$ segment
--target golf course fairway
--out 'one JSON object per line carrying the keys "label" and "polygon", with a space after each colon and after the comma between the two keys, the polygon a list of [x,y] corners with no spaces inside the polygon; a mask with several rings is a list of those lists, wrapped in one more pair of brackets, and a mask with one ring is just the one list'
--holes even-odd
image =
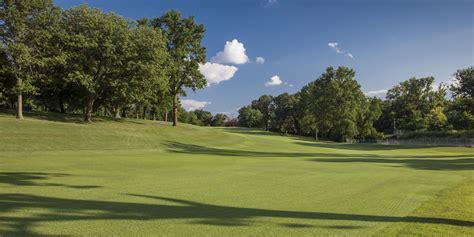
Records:
{"label": "golf course fairway", "polygon": [[183,124],[173,127],[163,122],[128,119],[119,120],[99,119],[90,124],[80,123],[80,117],[53,115],[26,116],[25,120],[19,121],[12,115],[0,114],[0,236],[47,236],[51,235],[90,236],[378,236],[412,235],[474,236],[474,147],[435,147],[368,145],[357,145],[315,141],[308,138],[285,136],[252,129],[201,127]]}

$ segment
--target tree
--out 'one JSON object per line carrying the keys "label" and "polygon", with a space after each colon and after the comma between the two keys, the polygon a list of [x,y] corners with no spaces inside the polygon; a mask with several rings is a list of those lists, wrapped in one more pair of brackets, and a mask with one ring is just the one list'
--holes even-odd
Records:
{"label": "tree", "polygon": [[273,99],[274,107],[274,116],[272,126],[276,131],[281,132],[287,134],[287,133],[298,134],[298,121],[296,107],[297,103],[298,103],[296,95],[291,95],[287,93],[284,93],[279,95]]}
{"label": "tree", "polygon": [[192,111],[196,116],[198,120],[198,125],[205,126],[210,126],[212,121],[212,115],[210,112],[202,110],[203,109],[200,109]]}
{"label": "tree", "polygon": [[344,67],[340,67],[335,70],[331,67],[328,67],[325,72],[316,80],[310,83],[302,89],[302,99],[310,102],[309,109],[313,115],[316,122],[315,127],[316,138],[319,132],[332,139],[341,141],[348,138],[352,138],[358,134],[357,124],[357,120],[361,102],[365,98],[357,81],[353,79],[355,72],[351,69]]}
{"label": "tree", "polygon": [[270,95],[262,95],[256,100],[252,101],[251,106],[254,109],[256,109],[260,111],[262,115],[262,119],[261,123],[268,132],[269,128],[274,109],[273,102],[273,97]]}
{"label": "tree", "polygon": [[[390,105],[390,111],[393,112],[394,119],[397,123],[399,129],[403,130],[412,131],[426,129],[434,126],[438,127],[442,126],[442,120],[447,121],[443,117],[442,113],[443,113],[445,90],[441,88],[435,91],[432,87],[434,80],[432,76],[418,79],[414,78],[402,82],[398,85],[394,87],[387,92],[387,100]],[[437,125],[432,124],[437,122]]]}
{"label": "tree", "polygon": [[238,116],[239,126],[248,127],[260,127],[261,125],[262,120],[263,116],[261,112],[259,110],[255,109],[250,106],[245,106],[238,110],[239,114]]}
{"label": "tree", "polygon": [[130,44],[127,57],[124,60],[124,66],[117,71],[116,79],[112,82],[110,91],[107,95],[108,100],[117,117],[119,117],[121,109],[129,104],[141,105],[145,114],[148,107],[151,110],[158,108],[161,103],[167,98],[167,89],[168,83],[166,75],[166,65],[168,58],[165,47],[165,40],[159,29],[157,30],[147,25],[136,25],[130,31]]}
{"label": "tree", "polygon": [[214,115],[211,122],[211,126],[218,127],[220,127],[225,126],[225,122],[228,120],[228,116],[227,115],[220,113],[218,113]]}
{"label": "tree", "polygon": [[184,88],[190,88],[194,91],[206,87],[206,81],[204,77],[200,72],[198,65],[205,62],[205,49],[201,44],[205,30],[203,25],[195,23],[194,17],[182,18],[178,11],[168,11],[161,17],[155,18],[151,21],[151,25],[162,30],[167,40],[166,44],[170,59],[168,63],[169,92],[173,100],[173,126],[177,126],[178,116],[178,95],[185,95]]}
{"label": "tree", "polygon": [[121,71],[126,65],[127,59],[130,55],[131,41],[127,22],[123,18],[112,13],[104,13],[97,9],[83,5],[65,11],[65,25],[67,36],[65,49],[69,55],[67,63],[68,80],[76,85],[79,89],[82,96],[84,121],[91,122],[92,113],[96,100],[103,98],[105,94],[113,88],[118,79],[120,80]]}
{"label": "tree", "polygon": [[35,91],[35,88],[32,83],[41,76],[39,68],[45,62],[41,52],[38,49],[38,45],[44,43],[42,40],[48,37],[49,32],[47,31],[49,24],[51,14],[57,11],[51,0],[37,0],[25,1],[5,0],[0,2],[0,45],[9,62],[1,66],[6,68],[16,81],[14,90],[18,97],[17,102],[17,119],[23,119],[23,93],[31,93]]}
{"label": "tree", "polygon": [[474,67],[470,67],[468,68],[459,70],[454,74],[455,80],[453,84],[450,88],[453,94],[453,101],[449,105],[448,111],[449,119],[456,129],[474,129]]}
{"label": "tree", "polygon": [[378,120],[382,113],[382,100],[374,97],[372,98],[369,97],[364,99],[361,104],[358,122],[358,130],[359,134],[356,136],[363,139],[378,139],[383,137],[383,134],[377,131],[374,127],[374,123]]}

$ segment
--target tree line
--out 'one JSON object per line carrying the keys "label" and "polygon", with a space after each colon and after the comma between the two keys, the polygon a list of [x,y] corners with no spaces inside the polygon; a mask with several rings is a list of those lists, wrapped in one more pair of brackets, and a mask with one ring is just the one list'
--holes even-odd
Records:
{"label": "tree line", "polygon": [[178,11],[169,11],[159,17],[128,20],[114,13],[105,13],[98,9],[83,5],[64,10],[54,5],[52,0],[33,0],[28,1],[6,0],[0,2],[0,106],[17,110],[17,118],[23,119],[23,107],[30,110],[78,113],[82,112],[85,121],[90,122],[94,114],[111,114],[116,117],[124,117],[151,118],[167,120],[169,112],[175,126],[179,118],[178,110],[182,110],[178,96],[184,96],[186,87],[194,91],[206,87],[206,80],[198,69],[198,65],[205,62],[206,49],[201,44],[205,30],[204,26],[195,22],[193,17],[184,18]]}
{"label": "tree line", "polygon": [[361,87],[355,79],[355,71],[346,67],[328,67],[320,77],[304,86],[301,90],[294,94],[283,93],[277,96],[263,95],[238,111],[239,126],[262,128],[266,130],[289,134],[313,136],[317,139],[321,137],[328,139],[339,141],[350,139],[377,139],[382,138],[384,134],[393,134],[412,131],[432,131],[465,130],[474,129],[474,67],[459,70],[455,73],[452,85],[444,85],[434,86],[434,77],[416,78],[411,78],[398,84],[388,91],[384,100],[374,97],[367,96],[362,92]]}

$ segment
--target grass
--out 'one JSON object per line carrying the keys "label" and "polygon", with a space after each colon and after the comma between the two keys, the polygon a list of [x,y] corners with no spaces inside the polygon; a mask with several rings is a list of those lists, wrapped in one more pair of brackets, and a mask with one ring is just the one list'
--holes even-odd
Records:
{"label": "grass", "polygon": [[411,235],[474,236],[474,148],[356,145],[323,142],[317,143],[305,138],[280,136],[258,130],[197,127],[183,124],[175,128],[163,123],[137,120],[102,120],[92,124],[81,123],[78,117],[70,116],[33,114],[23,121],[16,121],[12,115],[0,114],[0,236],[70,235],[93,236],[287,236],[380,236]]}

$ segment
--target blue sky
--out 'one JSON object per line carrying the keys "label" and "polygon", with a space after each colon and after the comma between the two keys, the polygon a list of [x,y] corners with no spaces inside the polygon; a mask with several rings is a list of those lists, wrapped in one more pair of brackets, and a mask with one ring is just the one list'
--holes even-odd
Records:
{"label": "blue sky", "polygon": [[[375,95],[411,77],[435,76],[437,83],[449,81],[456,70],[474,65],[474,1],[470,0],[334,0],[311,1],[307,0],[165,0],[158,1],[144,0],[58,0],[54,2],[65,9],[83,3],[133,19],[159,16],[167,10],[176,9],[180,11],[186,16],[195,16],[196,21],[205,25],[206,35],[203,43],[207,49],[209,63],[206,68],[206,73],[213,83],[208,88],[190,93],[183,99],[188,107],[201,107],[214,113],[223,112],[235,114],[237,109],[264,94],[277,95],[284,92],[294,93],[310,81],[315,79],[329,66],[338,66],[343,65],[354,69],[363,91]],[[264,63],[258,63],[255,57],[264,57]]]}

